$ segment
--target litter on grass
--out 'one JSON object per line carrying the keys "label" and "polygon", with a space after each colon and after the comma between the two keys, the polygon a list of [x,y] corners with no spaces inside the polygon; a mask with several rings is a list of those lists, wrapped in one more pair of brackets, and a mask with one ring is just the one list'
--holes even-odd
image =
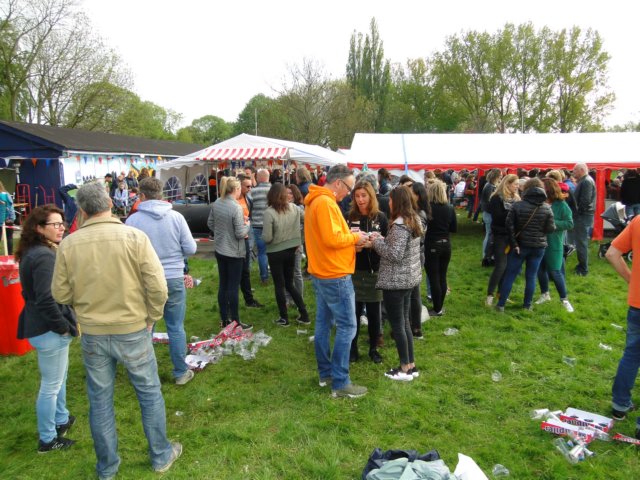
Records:
{"label": "litter on grass", "polygon": [[576,358],[573,357],[563,356],[562,361],[566,364],[571,367],[575,367],[577,362]]}
{"label": "litter on grass", "polygon": [[599,343],[599,348],[606,351],[612,351],[612,347],[608,345],[601,343]]}
{"label": "litter on grass", "polygon": [[456,328],[448,328],[444,331],[444,335],[446,336],[450,336],[457,335],[459,332],[460,331]]}

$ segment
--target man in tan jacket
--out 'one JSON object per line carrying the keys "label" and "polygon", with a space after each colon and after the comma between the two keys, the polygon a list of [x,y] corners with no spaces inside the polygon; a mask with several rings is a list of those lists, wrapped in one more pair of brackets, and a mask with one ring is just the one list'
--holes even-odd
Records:
{"label": "man in tan jacket", "polygon": [[96,470],[101,479],[114,478],[118,470],[120,459],[117,452],[117,437],[113,404],[114,387],[117,363],[123,364],[136,391],[142,414],[142,422],[149,446],[152,467],[158,472],[166,472],[182,452],[182,445],[167,440],[165,407],[150,333],[154,323],[162,318],[164,305],[167,299],[167,286],[161,263],[148,238],[142,231],[126,226],[111,216],[111,199],[101,184],[93,183],[82,186],[77,192],[76,201],[84,221],[81,228],[63,240],[58,249],[52,285],[52,294],[58,303],[72,305],[75,309],[82,333],[81,339],[90,407],[89,419],[97,460]]}

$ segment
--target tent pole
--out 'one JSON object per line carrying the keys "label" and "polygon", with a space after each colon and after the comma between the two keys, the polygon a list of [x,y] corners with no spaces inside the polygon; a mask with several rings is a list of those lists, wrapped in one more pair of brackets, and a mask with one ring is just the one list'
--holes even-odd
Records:
{"label": "tent pole", "polygon": [[604,211],[606,194],[605,177],[605,169],[596,169],[596,211],[594,217],[594,222],[593,231],[591,239],[594,240],[603,240],[603,220],[601,215]]}

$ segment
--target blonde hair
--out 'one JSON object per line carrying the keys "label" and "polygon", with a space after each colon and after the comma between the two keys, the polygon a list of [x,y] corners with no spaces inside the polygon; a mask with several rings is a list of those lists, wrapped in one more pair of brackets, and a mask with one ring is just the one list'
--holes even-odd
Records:
{"label": "blonde hair", "polygon": [[562,172],[558,170],[549,170],[551,171],[547,172],[546,177],[554,179],[557,183],[563,182],[564,178],[564,176]]}
{"label": "blonde hair", "polygon": [[222,177],[221,182],[221,188],[220,190],[224,196],[231,194],[238,188],[240,187],[240,181],[235,177]]}
{"label": "blonde hair", "polygon": [[518,176],[514,174],[508,174],[503,177],[494,191],[491,196],[498,195],[501,199],[506,200],[519,200],[520,198],[517,192],[514,194],[507,188],[511,183],[518,182]]}
{"label": "blonde hair", "polygon": [[427,198],[429,203],[442,204],[447,204],[448,202],[446,190],[446,184],[439,180],[435,180],[427,184]]}

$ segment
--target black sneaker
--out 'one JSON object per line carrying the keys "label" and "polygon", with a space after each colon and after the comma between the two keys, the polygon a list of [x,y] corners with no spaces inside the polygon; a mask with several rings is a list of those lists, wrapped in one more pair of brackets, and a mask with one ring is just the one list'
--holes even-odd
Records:
{"label": "black sneaker", "polygon": [[288,320],[283,318],[280,318],[275,321],[276,325],[283,327],[289,327],[290,325],[289,321]]}
{"label": "black sneaker", "polygon": [[444,315],[445,311],[444,309],[441,310],[437,312],[434,310],[429,309],[428,312],[430,317],[439,317]]}
{"label": "black sneaker", "polygon": [[424,337],[421,329],[419,329],[412,332],[414,340],[415,339],[421,340],[425,338]]}
{"label": "black sneaker", "polygon": [[246,307],[251,308],[262,308],[265,306],[262,304],[255,299],[251,301],[246,303]]}
{"label": "black sneaker", "polygon": [[295,320],[300,324],[305,325],[309,325],[311,324],[311,320],[307,317],[300,316]]}
{"label": "black sneaker", "polygon": [[55,438],[55,439],[48,443],[45,443],[40,440],[39,441],[38,453],[47,453],[51,451],[57,450],[61,450],[66,449],[72,446],[76,442],[73,440],[71,440],[64,437]]}
{"label": "black sneaker", "polygon": [[622,421],[626,419],[627,413],[635,411],[637,409],[636,405],[632,403],[630,407],[625,411],[619,410],[612,408],[612,418],[617,421]]}
{"label": "black sneaker", "polygon": [[60,425],[56,426],[56,430],[58,438],[59,437],[64,437],[67,432],[71,429],[76,420],[76,416],[69,415],[68,420],[65,424]]}
{"label": "black sneaker", "polygon": [[416,378],[420,376],[420,373],[417,367],[413,367],[406,373],[410,373],[414,378]]}
{"label": "black sneaker", "polygon": [[404,382],[412,381],[414,377],[409,371],[403,372],[401,368],[399,367],[390,370],[384,374],[387,378],[398,381],[406,381]]}
{"label": "black sneaker", "polygon": [[350,351],[349,362],[352,363],[357,362],[359,359],[359,352],[356,350],[352,350]]}
{"label": "black sneaker", "polygon": [[374,349],[369,351],[369,356],[373,362],[377,364],[381,363],[383,359],[377,350]]}

